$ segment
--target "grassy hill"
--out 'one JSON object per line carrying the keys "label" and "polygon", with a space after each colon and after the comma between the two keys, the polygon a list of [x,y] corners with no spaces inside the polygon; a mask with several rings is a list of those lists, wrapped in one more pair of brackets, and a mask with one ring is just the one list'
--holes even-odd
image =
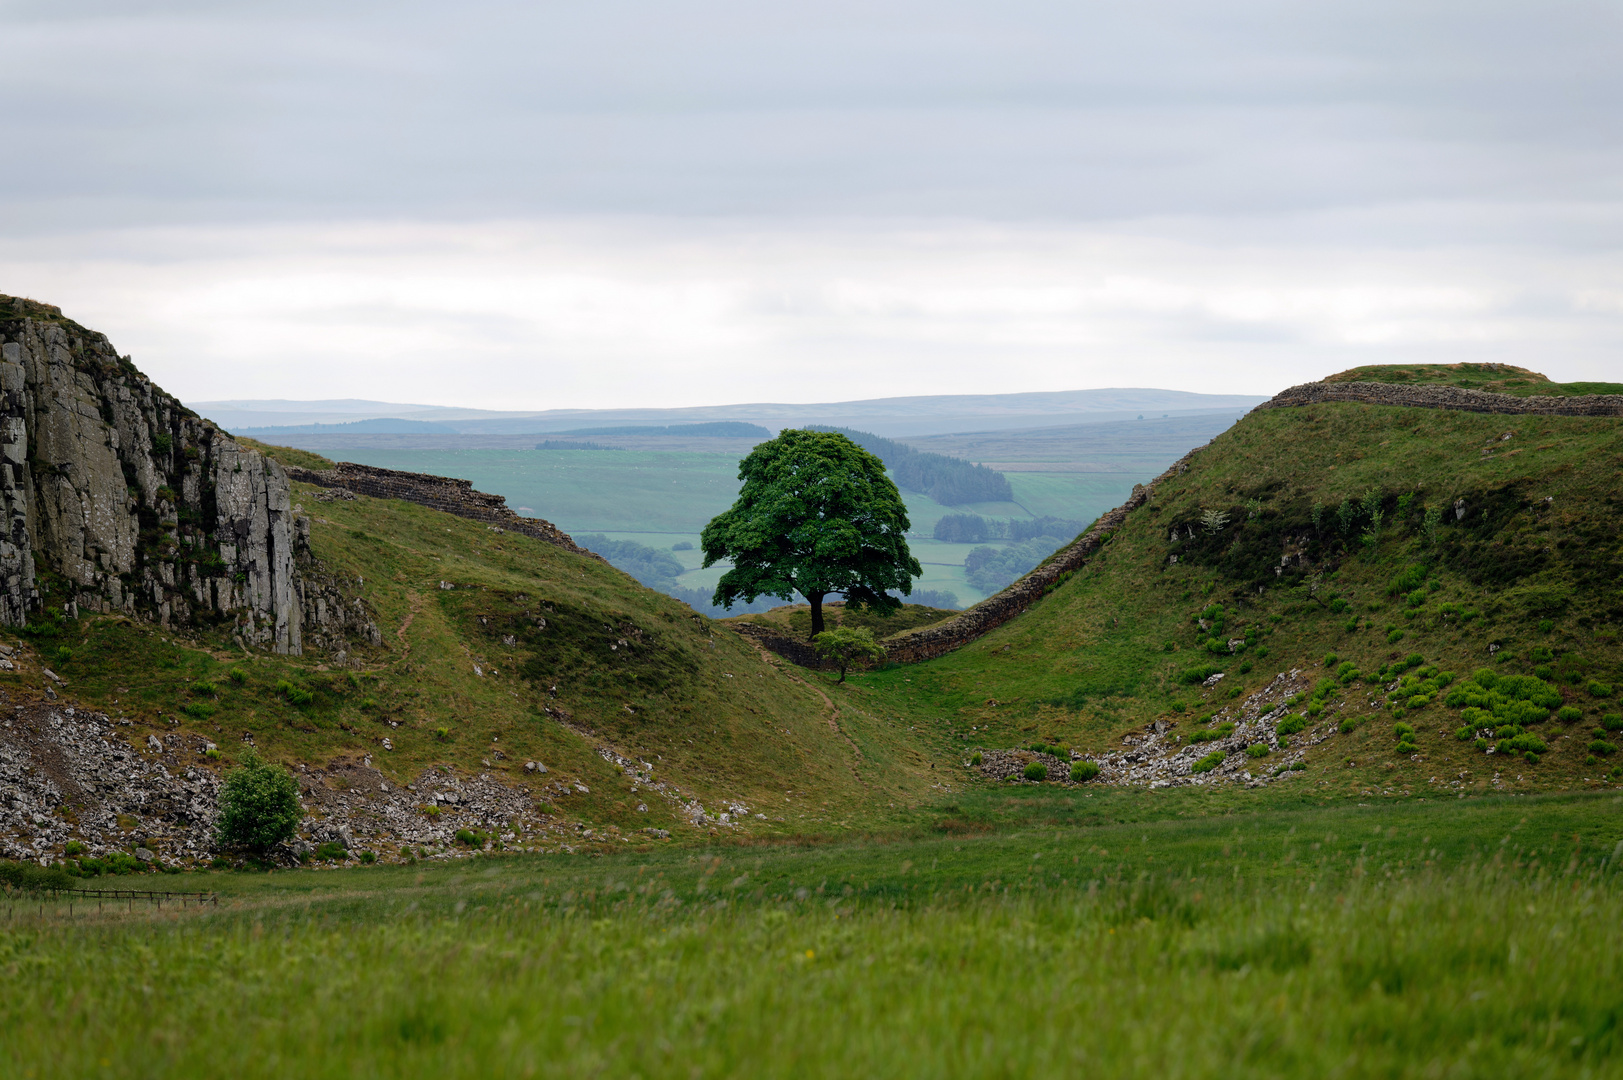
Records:
{"label": "grassy hill", "polygon": [[1328,377],[1325,382],[1371,382],[1398,385],[1445,385],[1521,397],[1537,395],[1570,396],[1623,393],[1623,383],[1595,382],[1556,383],[1540,373],[1512,365],[1497,363],[1461,363],[1457,364],[1371,365],[1357,367]]}
{"label": "grassy hill", "polygon": [[[624,759],[652,765],[654,782],[670,785],[681,801],[700,800],[713,815],[735,802],[751,807],[744,830],[778,835],[869,823],[891,803],[913,803],[927,791],[934,771],[908,732],[853,704],[834,707],[805,675],[601,561],[403,501],[334,497],[320,488],[295,484],[294,499],[309,514],[313,553],[366,600],[383,640],[339,661],[327,656],[282,657],[244,651],[223,631],[178,634],[122,617],[44,618],[20,640],[63,679],[62,695],[131,722],[131,741],[192,733],[219,744],[226,765],[248,738],[271,759],[327,767],[370,759],[389,781],[404,785],[432,765],[524,784],[526,761],[539,761],[552,771],[542,807],[561,817],[615,825],[624,830],[685,825],[679,800],[649,797],[647,776],[621,770]],[[23,696],[43,694],[46,682],[34,663],[3,677]],[[315,455],[267,448],[294,464],[322,467]]]}
{"label": "grassy hill", "polygon": [[[1101,752],[1158,722],[1186,738],[1210,715],[1294,668],[1325,692],[1296,704],[1331,737],[1309,751],[1310,768],[1291,781],[1333,795],[1569,786],[1617,781],[1623,689],[1623,555],[1618,528],[1623,516],[1623,428],[1615,418],[1494,415],[1343,403],[1255,411],[1194,456],[1188,470],[1163,482],[1091,561],[1024,615],[938,661],[858,675],[844,692],[856,701],[881,702],[914,720],[938,753],[964,758],[972,747],[1014,747],[1037,741]],[[1501,686],[1541,705],[1486,718],[1464,710],[1491,706],[1493,675],[1537,680]],[[1483,369],[1406,368],[1415,378],[1475,380]],[[1219,671],[1226,677],[1211,689],[1200,682]],[[1368,381],[1385,368],[1353,373]]]}

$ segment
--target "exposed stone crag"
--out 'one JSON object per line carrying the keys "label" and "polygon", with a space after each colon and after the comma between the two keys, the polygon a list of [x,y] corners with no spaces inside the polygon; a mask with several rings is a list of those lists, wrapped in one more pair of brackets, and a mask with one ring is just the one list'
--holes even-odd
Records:
{"label": "exposed stone crag", "polygon": [[6,518],[0,548],[0,624],[21,625],[49,599],[80,611],[121,612],[171,625],[232,623],[245,643],[291,654],[302,651],[303,623],[289,482],[278,464],[239,444],[161,389],[114,350],[106,338],[64,318],[50,306],[0,295],[0,499]]}
{"label": "exposed stone crag", "polygon": [[292,480],[381,498],[408,501],[458,516],[495,525],[505,530],[519,533],[601,561],[601,557],[575,544],[570,536],[551,523],[540,519],[521,517],[509,508],[504,497],[474,490],[470,481],[425,474],[397,471],[341,461],[331,470],[310,470],[292,466],[286,471]]}

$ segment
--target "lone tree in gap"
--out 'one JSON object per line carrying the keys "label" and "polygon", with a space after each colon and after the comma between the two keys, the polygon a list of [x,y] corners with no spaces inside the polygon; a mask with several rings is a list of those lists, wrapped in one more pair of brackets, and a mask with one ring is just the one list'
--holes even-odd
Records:
{"label": "lone tree in gap", "polygon": [[870,606],[883,615],[898,609],[901,602],[887,593],[888,588],[911,593],[911,579],[923,573],[918,561],[910,554],[904,535],[910,525],[903,500],[880,460],[840,434],[786,429],[777,438],[756,446],[740,465],[741,492],[734,506],[707,524],[700,539],[706,568],[726,558],[735,564],[720,579],[711,602],[729,609],[737,598],[751,603],[761,594],[791,600],[797,591],[810,602],[813,638],[825,630],[821,606],[826,595],[841,594],[851,606]]}

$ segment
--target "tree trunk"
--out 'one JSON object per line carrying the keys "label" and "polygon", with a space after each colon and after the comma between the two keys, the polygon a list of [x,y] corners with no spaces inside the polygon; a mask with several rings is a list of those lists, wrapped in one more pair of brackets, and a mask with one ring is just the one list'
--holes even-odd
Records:
{"label": "tree trunk", "polygon": [[823,598],[826,594],[822,592],[806,593],[810,606],[812,622],[811,633],[813,637],[825,630],[822,611],[822,604]]}

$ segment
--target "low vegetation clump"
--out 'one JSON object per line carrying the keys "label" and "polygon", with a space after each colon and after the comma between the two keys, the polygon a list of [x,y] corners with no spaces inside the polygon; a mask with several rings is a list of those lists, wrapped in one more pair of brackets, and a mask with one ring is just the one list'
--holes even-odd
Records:
{"label": "low vegetation clump", "polygon": [[1048,776],[1047,765],[1039,761],[1034,761],[1027,764],[1022,772],[1023,777],[1029,781],[1041,782],[1046,780]]}
{"label": "low vegetation clump", "polygon": [[1192,744],[1197,744],[1225,739],[1232,735],[1236,727],[1234,721],[1225,721],[1212,728],[1197,729],[1189,735],[1188,742]]}
{"label": "low vegetation clump", "polygon": [[1193,773],[1205,773],[1210,772],[1223,762],[1227,755],[1225,751],[1216,750],[1202,757],[1193,763],[1192,768]]}

